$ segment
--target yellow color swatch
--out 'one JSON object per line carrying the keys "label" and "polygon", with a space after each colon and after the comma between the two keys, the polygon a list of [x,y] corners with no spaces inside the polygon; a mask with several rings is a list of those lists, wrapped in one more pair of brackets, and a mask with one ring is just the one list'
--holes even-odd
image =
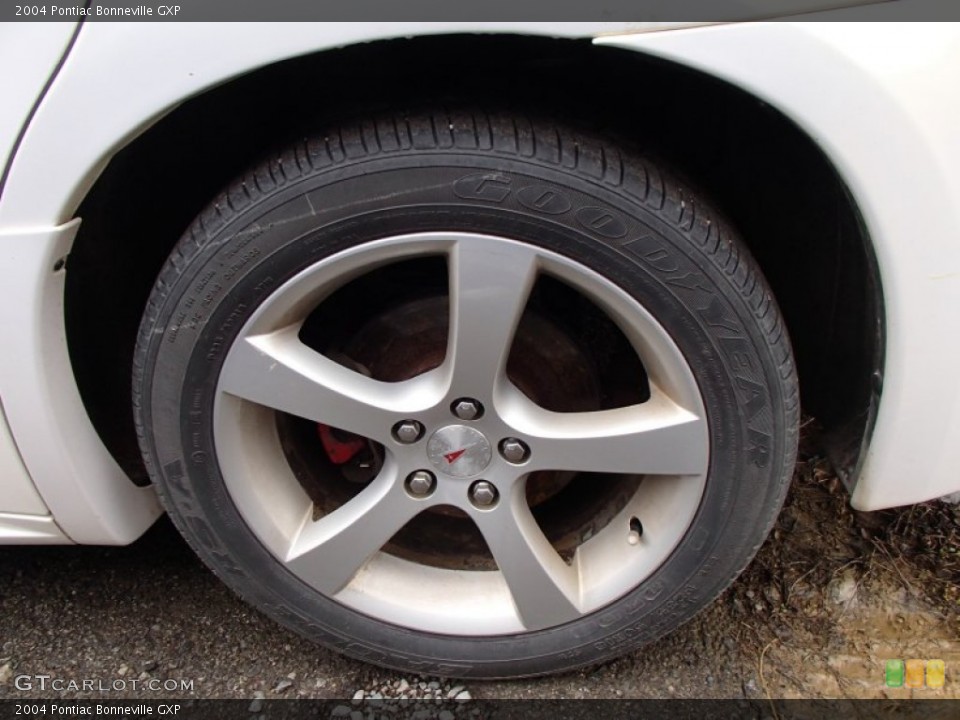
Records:
{"label": "yellow color swatch", "polygon": [[935,689],[944,687],[945,681],[945,664],[943,660],[929,660],[926,664],[926,681],[927,687]]}

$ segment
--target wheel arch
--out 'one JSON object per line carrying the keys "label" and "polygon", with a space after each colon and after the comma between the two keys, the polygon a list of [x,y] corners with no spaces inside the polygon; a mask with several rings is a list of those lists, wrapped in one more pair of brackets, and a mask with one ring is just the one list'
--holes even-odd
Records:
{"label": "wheel arch", "polygon": [[[884,348],[883,306],[879,272],[867,231],[853,195],[815,141],[780,112],[749,93],[705,73],[638,53],[584,42],[511,35],[440,35],[349,46],[273,63],[188,99],[127,141],[85,193],[75,214],[84,219],[69,258],[65,296],[67,339],[80,393],[94,426],[118,462],[136,482],[146,483],[129,417],[129,363],[139,318],[159,267],[189,222],[230,179],[284,142],[340,116],[397,103],[437,102],[437,86],[444,88],[440,101],[472,104],[518,102],[535,111],[562,115],[572,122],[597,127],[671,164],[714,198],[740,228],[779,300],[795,347],[805,410],[821,422],[840,469],[852,478],[861,460],[874,414]],[[535,86],[524,84],[514,98],[499,85],[508,73],[539,80]],[[317,98],[296,90],[322,83],[323,97]],[[643,89],[624,97],[624,77]],[[856,300],[837,304],[840,287]],[[103,319],[103,303],[111,304],[110,318]],[[401,80],[420,77],[415,89]],[[823,332],[823,318],[830,318],[831,332]],[[846,358],[839,370],[831,359]],[[705,118],[703,107],[716,111]],[[477,56],[489,59],[478,67]]]}

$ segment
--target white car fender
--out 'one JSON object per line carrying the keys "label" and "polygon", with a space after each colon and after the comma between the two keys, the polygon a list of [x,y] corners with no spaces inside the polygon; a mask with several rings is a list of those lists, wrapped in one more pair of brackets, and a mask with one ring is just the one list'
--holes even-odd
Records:
{"label": "white car fender", "polygon": [[634,49],[697,68],[735,84],[782,111],[813,138],[836,167],[856,201],[871,238],[881,273],[886,321],[886,351],[882,395],[873,436],[851,499],[855,509],[871,510],[920,502],[960,491],[960,373],[956,372],[960,343],[955,324],[960,301],[960,148],[955,119],[960,116],[960,94],[946,89],[960,87],[960,27],[952,24],[767,23],[693,28],[669,33],[639,34],[597,40],[603,44]]}

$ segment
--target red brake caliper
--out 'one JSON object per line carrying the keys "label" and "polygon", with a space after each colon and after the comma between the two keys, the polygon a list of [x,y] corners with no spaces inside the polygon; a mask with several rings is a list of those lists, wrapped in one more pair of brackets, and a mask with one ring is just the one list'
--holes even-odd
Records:
{"label": "red brake caliper", "polygon": [[366,447],[367,442],[364,438],[336,429],[324,424],[317,424],[317,431],[329,459],[336,465],[342,465],[347,463]]}

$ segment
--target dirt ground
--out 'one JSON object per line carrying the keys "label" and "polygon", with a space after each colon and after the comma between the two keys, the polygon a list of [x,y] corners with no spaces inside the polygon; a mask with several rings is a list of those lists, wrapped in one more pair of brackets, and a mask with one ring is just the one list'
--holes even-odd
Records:
{"label": "dirt ground", "polygon": [[[774,531],[752,565],[723,598],[718,617],[741,647],[741,654],[754,657],[760,693],[774,697],[879,698],[940,697],[960,698],[960,507],[939,502],[874,513],[858,513],[849,507],[847,494],[822,458],[803,449],[790,494]],[[886,659],[942,659],[948,674],[943,690],[888,688],[883,682]]]}
{"label": "dirt ground", "polygon": [[[703,614],[661,641],[603,666],[557,677],[496,683],[464,682],[401,675],[342,658],[284,631],[237,599],[200,564],[165,520],[129,548],[0,548],[0,698],[47,697],[103,697],[95,693],[20,692],[12,682],[17,675],[42,673],[66,679],[100,678],[193,679],[192,697],[276,698],[445,697],[464,692],[473,698],[960,698],[960,507],[934,502],[910,508],[865,514],[850,510],[847,495],[823,458],[804,448],[789,497],[773,533],[745,574]],[[887,688],[883,682],[886,659],[942,659],[946,665],[946,685],[940,689]],[[137,691],[111,692],[111,698],[138,697]],[[185,696],[160,692],[148,697]]]}

